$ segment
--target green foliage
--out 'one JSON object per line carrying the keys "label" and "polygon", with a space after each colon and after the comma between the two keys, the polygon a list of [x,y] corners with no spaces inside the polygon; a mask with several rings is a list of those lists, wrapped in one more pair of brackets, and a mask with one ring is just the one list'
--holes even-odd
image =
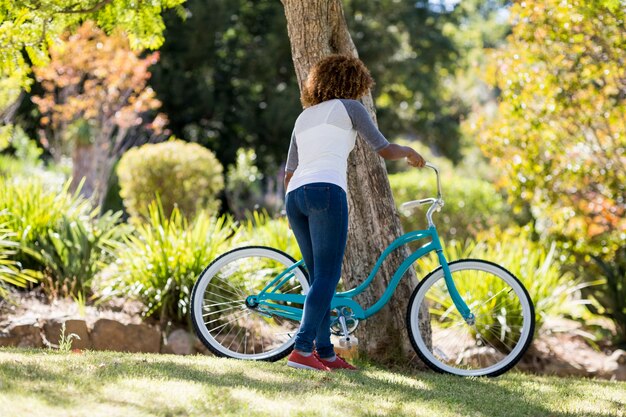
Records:
{"label": "green foliage", "polygon": [[[449,261],[465,258],[483,259],[499,264],[518,277],[528,291],[535,306],[536,329],[540,328],[547,316],[576,315],[580,303],[580,289],[590,284],[582,284],[569,272],[563,273],[557,255],[555,243],[548,247],[532,241],[528,228],[514,228],[502,231],[498,229],[478,234],[475,239],[469,239],[464,242],[458,240],[449,242],[444,247],[444,253]],[[460,285],[468,289],[479,298],[486,299],[489,292],[496,294],[499,289],[489,287],[483,282],[460,283]],[[440,265],[436,257],[429,257],[419,261],[417,267],[418,277],[423,276]],[[505,323],[515,322],[514,311],[508,311]],[[451,301],[449,306],[444,306],[444,309],[452,306]]]}
{"label": "green foliage", "polygon": [[[42,164],[40,158],[43,151],[37,146],[36,142],[28,137],[21,127],[17,126],[12,126],[8,133],[6,145],[4,152],[0,156],[0,176],[27,175],[32,175],[34,170],[39,168]],[[0,146],[1,151],[3,146]]]}
{"label": "green foliage", "polygon": [[49,297],[68,296],[83,298],[91,292],[91,279],[113,259],[113,251],[128,229],[120,224],[121,212],[113,213],[107,212],[99,216],[97,210],[74,218],[63,216],[53,229],[48,229],[47,235],[38,236],[36,250],[31,251],[31,256],[39,265],[43,266],[44,276],[44,289]]}
{"label": "green foliage", "polygon": [[[626,239],[626,167],[624,151],[626,147],[626,65],[625,9],[610,1],[540,1],[532,0],[514,4],[511,9],[512,20],[515,24],[506,47],[495,51],[491,58],[491,83],[501,90],[497,115],[491,119],[482,116],[473,121],[482,148],[502,174],[499,185],[506,189],[512,203],[518,206],[529,205],[536,220],[537,231],[545,238],[556,239],[569,254],[569,260],[580,265],[579,271],[590,279],[623,275],[626,265],[624,256],[618,255],[624,250]],[[620,301],[621,307],[611,304],[605,311],[623,308],[624,304]]]}
{"label": "green foliage", "polygon": [[14,154],[16,158],[25,163],[35,166],[41,163],[40,158],[43,152],[43,150],[37,146],[36,142],[28,137],[22,128],[16,127],[13,132],[10,142],[11,147],[14,149]]}
{"label": "green foliage", "polygon": [[595,302],[588,306],[593,313],[603,315],[614,321],[617,329],[617,342],[624,344],[626,341],[626,247],[623,247],[615,253],[616,258],[614,262],[606,262],[598,256],[594,256],[595,268],[591,271],[597,271],[597,276],[603,276],[600,285],[591,287],[586,291]]}
{"label": "green foliage", "polygon": [[158,201],[150,203],[147,222],[138,224],[134,234],[128,236],[116,251],[117,260],[104,275],[100,293],[105,298],[112,296],[127,296],[140,300],[145,306],[144,316],[160,318],[162,322],[171,319],[180,322],[187,322],[189,314],[190,293],[194,283],[204,268],[220,254],[228,249],[229,240],[234,232],[234,225],[231,219],[227,217],[213,218],[205,211],[200,211],[192,221],[188,221],[177,207],[168,215]]}
{"label": "green foliage", "polygon": [[6,213],[4,219],[6,228],[17,243],[9,259],[18,265],[26,274],[31,269],[40,274],[44,282],[44,291],[51,297],[83,294],[89,293],[89,284],[94,275],[110,260],[111,248],[124,232],[124,228],[118,225],[120,214],[106,213],[100,217],[97,210],[93,210],[89,201],[79,196],[68,192],[69,182],[61,189],[51,188],[36,177],[28,179],[18,177],[9,179],[0,176],[0,210]]}
{"label": "green foliage", "polygon": [[72,339],[76,339],[80,340],[80,338],[77,334],[73,333],[66,335],[66,327],[65,322],[63,322],[60,333],[58,347],[59,351],[66,353],[70,353],[72,346]]}
{"label": "green foliage", "polygon": [[65,30],[74,28],[86,20],[92,20],[109,34],[116,28],[124,30],[128,35],[134,49],[148,48],[155,49],[162,45],[164,25],[161,16],[162,10],[178,7],[185,0],[162,0],[144,1],[122,0],[113,1],[105,0],[87,0],[79,2],[71,0],[31,1],[0,1],[0,67],[0,79],[11,77],[22,87],[29,87],[29,65],[26,58],[35,66],[44,66],[49,60],[49,47],[56,43]]}
{"label": "green foliage", "polygon": [[[350,0],[346,2],[346,15],[361,58],[369,65],[377,84],[374,91],[379,120],[382,132],[389,136],[410,133],[457,163],[461,158],[461,140],[460,121],[469,111],[475,100],[476,91],[475,75],[466,71],[476,65],[476,54],[480,55],[483,46],[502,38],[504,24],[496,22],[495,14],[503,5],[503,1],[465,0],[454,6],[446,7],[433,1],[416,2],[412,0],[384,1]],[[468,85],[459,85],[461,80]]]}
{"label": "green foliage", "polygon": [[123,155],[118,164],[117,173],[121,189],[120,193],[127,211],[133,217],[147,216],[148,207],[158,194],[167,217],[177,208],[187,216],[192,217],[200,208],[215,212],[219,209],[219,201],[216,196],[223,188],[222,166],[211,151],[199,145],[178,140],[171,140],[163,143],[147,144],[130,150]]}
{"label": "green foliage", "polygon": [[9,285],[25,288],[29,283],[37,283],[41,278],[41,274],[35,271],[22,269],[21,264],[13,258],[20,251],[20,245],[16,238],[16,233],[10,230],[7,225],[7,211],[3,209],[0,213],[0,299],[7,298],[8,294],[7,287]]}
{"label": "green foliage", "polygon": [[[170,120],[169,126],[178,137],[202,144],[214,150],[219,160],[226,166],[234,162],[238,148],[253,148],[258,156],[257,164],[264,173],[274,172],[285,158],[294,121],[301,110],[298,85],[294,72],[283,7],[276,0],[187,0],[188,15],[184,22],[172,10],[164,15],[167,26],[166,40],[160,51],[160,61],[154,67],[150,83],[156,91]],[[476,90],[475,77],[467,77],[462,88],[454,80],[459,70],[475,64],[463,55],[481,56],[483,44],[491,45],[502,38],[504,24],[495,22],[495,16],[503,1],[465,0],[452,10],[438,11],[428,7],[436,2],[351,0],[343,2],[348,26],[360,55],[371,70],[377,84],[373,91],[378,111],[378,119],[383,133],[389,137],[407,133],[418,137],[449,156],[459,159],[459,121],[473,103],[474,96],[462,97],[468,91]]]}
{"label": "green foliage", "polygon": [[[436,213],[433,218],[440,234],[446,240],[454,238],[463,240],[474,235],[480,231],[496,226],[504,226],[512,221],[503,197],[498,193],[493,185],[489,182],[460,174],[450,169],[442,168],[442,164],[435,162],[440,171],[443,197],[446,204],[440,213]],[[437,193],[435,175],[428,167],[421,170],[413,170],[390,175],[389,178],[395,200],[398,206],[405,202],[430,197],[435,197]],[[404,214],[401,220],[405,231],[428,228],[425,218],[425,211],[418,208]]]}
{"label": "green foliage", "polygon": [[163,16],[167,25],[166,39],[160,50],[160,60],[153,68],[150,83],[157,92],[170,121],[168,126],[179,138],[201,144],[213,150],[225,167],[234,163],[237,157],[237,150],[242,147],[254,149],[258,158],[256,162],[263,172],[275,172],[286,156],[288,144],[294,121],[301,110],[298,88],[293,66],[283,7],[281,3],[273,0],[189,0],[184,4],[188,14],[184,21],[171,10]]}
{"label": "green foliage", "polygon": [[258,212],[256,211],[252,213],[247,221],[243,223],[239,233],[233,241],[233,246],[258,245],[271,247],[282,251],[290,255],[296,259],[301,259],[300,249],[285,217],[274,219],[265,212]]}
{"label": "green foliage", "polygon": [[247,211],[258,210],[263,202],[263,190],[261,181],[263,177],[255,163],[257,158],[254,150],[241,148],[237,152],[236,161],[234,165],[230,165],[227,172],[225,192],[230,212],[234,214],[237,218],[243,218]]}
{"label": "green foliage", "polygon": [[69,182],[61,189],[55,189],[47,188],[42,181],[37,178],[30,179],[17,177],[11,178],[0,177],[0,210],[7,210],[10,229],[17,233],[18,239],[24,247],[35,248],[39,237],[48,236],[48,231],[53,230],[62,220],[64,216],[76,219],[92,210],[88,201],[68,192]]}

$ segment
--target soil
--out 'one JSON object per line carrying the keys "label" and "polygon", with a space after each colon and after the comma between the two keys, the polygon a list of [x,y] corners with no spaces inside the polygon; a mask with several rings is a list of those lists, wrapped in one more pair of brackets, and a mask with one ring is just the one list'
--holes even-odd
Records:
{"label": "soil", "polygon": [[17,292],[12,293],[9,300],[0,300],[0,332],[14,324],[31,323],[41,320],[52,319],[78,319],[85,320],[90,328],[99,319],[104,318],[118,321],[124,324],[139,324],[143,322],[141,315],[142,305],[138,302],[119,299],[114,299],[98,305],[81,305],[70,299],[58,299],[50,301],[39,291],[35,290],[27,293]]}

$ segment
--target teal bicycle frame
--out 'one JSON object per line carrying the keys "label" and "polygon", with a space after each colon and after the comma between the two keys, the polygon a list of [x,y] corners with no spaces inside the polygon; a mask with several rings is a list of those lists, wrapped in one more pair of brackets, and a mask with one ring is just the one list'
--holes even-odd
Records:
{"label": "teal bicycle frame", "polygon": [[[427,230],[419,230],[406,233],[393,241],[380,256],[367,279],[357,287],[348,291],[336,293],[331,302],[331,310],[347,307],[352,311],[353,317],[359,320],[367,319],[378,312],[390,299],[402,277],[415,261],[431,252],[436,251],[440,265],[443,269],[445,282],[450,295],[455,306],[466,321],[470,322],[474,317],[467,305],[459,294],[453,281],[447,261],[443,253],[443,249],[435,226],[431,225]],[[274,292],[293,277],[293,271],[304,266],[304,261],[300,261],[283,271],[257,294],[248,297],[246,303],[250,305],[256,305],[259,313],[301,321],[303,312],[301,308],[280,304],[275,302],[287,302],[304,305],[305,295],[301,294],[287,294]],[[353,298],[364,291],[368,287],[375,277],[385,259],[396,249],[401,246],[425,238],[431,238],[428,242],[405,259],[395,272],[387,288],[379,300],[369,308],[365,310]]]}

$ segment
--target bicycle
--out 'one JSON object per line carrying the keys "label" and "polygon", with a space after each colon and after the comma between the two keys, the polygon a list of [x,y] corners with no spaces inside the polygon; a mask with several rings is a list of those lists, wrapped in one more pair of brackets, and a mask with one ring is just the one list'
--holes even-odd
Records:
{"label": "bicycle", "polygon": [[[518,278],[501,266],[485,260],[463,259],[447,263],[432,216],[444,206],[438,169],[430,164],[425,164],[435,172],[437,179],[437,197],[412,201],[402,204],[404,209],[430,204],[426,216],[429,229],[412,231],[397,238],[383,251],[366,280],[354,289],[336,293],[331,303],[333,313],[331,331],[341,337],[340,344],[349,345],[356,339],[351,335],[361,321],[375,315],[389,300],[406,271],[423,256],[435,251],[440,265],[422,279],[412,293],[407,309],[406,324],[411,344],[422,361],[435,371],[463,376],[497,376],[512,368],[521,358],[531,343],[535,324],[534,306],[528,293]],[[309,282],[305,264],[276,249],[259,246],[250,246],[232,250],[215,259],[201,274],[193,287],[191,299],[192,322],[197,335],[207,348],[217,356],[254,360],[277,361],[291,352],[302,315],[302,309]],[[422,239],[431,239],[405,259],[395,272],[386,290],[377,302],[365,310],[354,298],[369,286],[386,257],[397,247]]]}

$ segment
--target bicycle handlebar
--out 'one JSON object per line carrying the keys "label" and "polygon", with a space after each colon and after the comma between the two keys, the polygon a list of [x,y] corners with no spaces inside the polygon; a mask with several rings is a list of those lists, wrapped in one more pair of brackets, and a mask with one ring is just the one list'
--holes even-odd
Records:
{"label": "bicycle handlebar", "polygon": [[429,226],[434,226],[432,219],[432,215],[434,211],[439,209],[444,206],[444,202],[442,196],[439,171],[433,164],[427,163],[424,165],[434,170],[436,175],[437,183],[437,198],[427,198],[419,200],[415,200],[404,203],[401,206],[402,209],[408,209],[426,204],[432,204],[427,213],[427,218]]}

